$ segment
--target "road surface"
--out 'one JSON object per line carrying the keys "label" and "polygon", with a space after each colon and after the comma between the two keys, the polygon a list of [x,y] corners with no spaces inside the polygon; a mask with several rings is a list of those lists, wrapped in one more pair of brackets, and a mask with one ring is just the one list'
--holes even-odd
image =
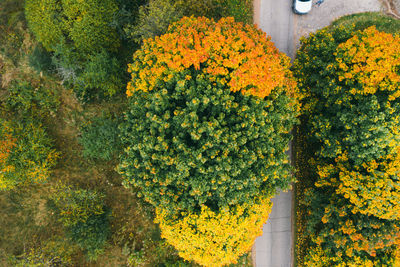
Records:
{"label": "road surface", "polygon": [[[293,252],[292,245],[293,241],[292,232],[292,199],[293,191],[282,192],[272,199],[273,203],[272,211],[267,222],[263,228],[263,235],[257,238],[253,250],[255,257],[255,267],[291,267]],[[255,15],[257,25],[270,36],[276,47],[281,51],[292,57],[294,54],[294,44],[293,21],[294,17],[291,11],[291,0],[256,0],[255,5],[256,14]]]}

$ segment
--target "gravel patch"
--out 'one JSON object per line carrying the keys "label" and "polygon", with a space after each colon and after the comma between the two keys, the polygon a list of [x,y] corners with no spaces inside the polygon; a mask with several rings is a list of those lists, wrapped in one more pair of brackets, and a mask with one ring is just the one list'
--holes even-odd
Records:
{"label": "gravel patch", "polygon": [[[301,36],[308,36],[308,34],[329,25],[333,21],[342,16],[351,14],[364,12],[371,11],[384,11],[383,3],[379,0],[325,0],[320,6],[316,6],[315,3],[318,0],[313,0],[314,4],[312,9],[309,14],[303,15],[295,15],[294,22],[295,27],[294,30],[294,39],[296,49],[300,46],[299,41]],[[394,0],[398,3],[400,3],[400,0]]]}

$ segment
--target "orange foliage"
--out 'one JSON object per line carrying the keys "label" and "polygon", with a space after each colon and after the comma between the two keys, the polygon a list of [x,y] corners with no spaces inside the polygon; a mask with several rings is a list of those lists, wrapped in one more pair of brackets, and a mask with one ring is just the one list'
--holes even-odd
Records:
{"label": "orange foliage", "polygon": [[[4,125],[3,126],[0,133],[0,174],[8,172],[13,170],[14,167],[8,164],[7,161],[8,158],[12,149],[16,146],[16,139],[12,136],[11,132],[12,132],[10,128],[8,126]],[[0,189],[5,188],[6,186],[5,181],[3,181],[1,174],[0,177]]]}
{"label": "orange foliage", "polygon": [[239,91],[263,98],[267,96],[276,88],[287,88],[291,93],[295,87],[295,83],[289,71],[290,59],[278,51],[270,40],[262,31],[250,25],[245,26],[241,23],[236,23],[233,18],[223,18],[218,22],[205,18],[185,17],[176,23],[171,25],[167,33],[154,39],[145,40],[142,48],[134,54],[134,63],[129,65],[128,71],[132,73],[132,79],[127,88],[127,95],[131,96],[136,90],[148,91],[153,90],[157,83],[161,81],[167,82],[172,80],[175,74],[184,72],[187,80],[193,79],[185,70],[192,69],[197,70],[199,74],[207,77],[210,81],[229,86],[230,90],[234,92]]}
{"label": "orange foliage", "polygon": [[212,267],[223,266],[227,264],[235,263],[239,257],[250,250],[257,236],[262,235],[262,226],[266,221],[271,210],[272,204],[269,199],[265,198],[258,201],[256,205],[250,206],[246,204],[232,208],[221,209],[218,213],[212,211],[207,207],[203,205],[200,214],[186,213],[182,213],[180,218],[175,217],[170,218],[165,211],[156,208],[156,222],[160,224],[162,237],[164,238],[179,251],[180,256],[189,261],[194,261],[202,265]]}

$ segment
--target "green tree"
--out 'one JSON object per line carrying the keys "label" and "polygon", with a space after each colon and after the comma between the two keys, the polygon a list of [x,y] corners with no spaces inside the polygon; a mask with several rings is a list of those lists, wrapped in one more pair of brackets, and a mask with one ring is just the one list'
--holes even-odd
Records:
{"label": "green tree", "polygon": [[137,24],[128,26],[126,29],[127,34],[134,40],[140,44],[144,39],[153,38],[156,36],[160,36],[166,32],[170,24],[178,20],[183,16],[183,12],[174,6],[171,0],[150,0],[148,4],[140,7],[139,11],[139,15]]}
{"label": "green tree", "polygon": [[110,26],[114,14],[117,10],[118,6],[114,0],[99,1],[99,0],[80,1],[74,0],[64,0],[60,1],[52,0],[27,0],[25,8],[26,16],[28,23],[38,40],[47,50],[52,51],[62,38],[72,42],[74,47],[84,56],[97,51],[101,51],[102,48],[113,51],[119,47],[119,40],[115,30]]}

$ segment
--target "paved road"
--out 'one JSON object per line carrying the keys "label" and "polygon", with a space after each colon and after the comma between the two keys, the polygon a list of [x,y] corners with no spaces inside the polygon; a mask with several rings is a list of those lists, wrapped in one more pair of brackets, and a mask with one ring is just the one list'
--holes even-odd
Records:
{"label": "paved road", "polygon": [[[267,222],[263,228],[263,235],[257,238],[253,250],[255,254],[255,262],[256,267],[291,267],[292,259],[292,195],[292,191],[287,192],[282,192],[272,200],[274,204],[271,213]],[[270,35],[277,48],[281,51],[292,57],[294,56],[293,29],[293,15],[291,11],[291,6],[292,0],[259,0],[255,2],[256,15],[256,24],[265,32]]]}
{"label": "paved road", "polygon": [[255,7],[256,10],[255,15],[255,22],[267,35],[271,36],[273,41],[278,49],[283,52],[292,57],[294,52],[293,37],[293,24],[294,16],[291,11],[292,0],[255,0]]}

